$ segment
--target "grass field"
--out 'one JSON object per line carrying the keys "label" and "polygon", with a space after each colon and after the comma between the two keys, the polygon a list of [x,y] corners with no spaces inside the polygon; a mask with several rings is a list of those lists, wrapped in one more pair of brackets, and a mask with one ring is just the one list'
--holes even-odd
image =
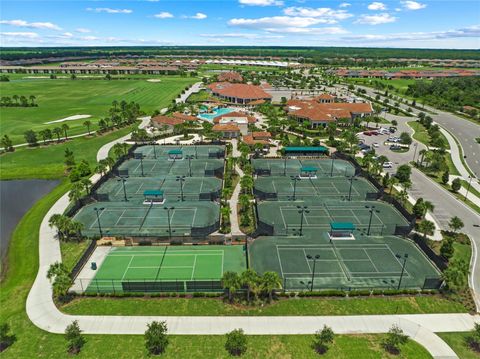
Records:
{"label": "grass field", "polygon": [[16,149],[14,153],[7,153],[0,156],[0,180],[14,179],[39,178],[44,179],[61,178],[64,174],[64,152],[67,147],[73,151],[76,161],[85,159],[94,167],[96,163],[96,155],[99,148],[103,145],[132,131],[133,125],[102,136],[87,137],[77,138],[61,144],[52,145],[45,147],[30,148],[24,147]]}
{"label": "grass field", "polygon": [[407,89],[408,89],[408,85],[414,84],[416,80],[412,79],[399,79],[393,80],[379,79],[357,78],[353,78],[348,80],[350,81],[348,82],[353,82],[357,84],[364,84],[368,86],[372,85],[372,87],[375,82],[380,83],[381,83],[387,86],[390,85],[394,87],[397,92],[404,94]]}
{"label": "grass field", "polygon": [[[415,132],[413,135],[413,138],[429,147],[430,137],[426,129],[420,122],[416,121],[411,121],[407,123]],[[447,140],[443,134],[440,134],[440,137],[443,139],[446,146],[446,150],[450,148],[449,144]]]}
{"label": "grass field", "polygon": [[[149,82],[145,79],[131,80],[98,80],[84,79],[80,80],[60,79],[55,80],[45,79],[20,79],[0,83],[0,91],[3,96],[23,95],[27,97],[31,95],[36,96],[37,107],[8,107],[2,108],[2,122],[1,135],[8,134],[15,144],[25,142],[23,135],[26,130],[31,129],[36,131],[47,128],[52,129],[63,124],[63,122],[48,124],[44,123],[61,119],[74,115],[91,115],[90,120],[96,124],[100,118],[108,116],[108,110],[111,106],[112,101],[134,101],[138,103],[143,111],[149,114],[154,110],[168,106],[171,102],[186,86],[195,82],[196,78],[166,76],[158,77],[162,82]],[[73,135],[88,132],[83,123],[85,119],[71,121],[65,121],[70,126],[69,135]],[[97,129],[96,125],[90,129]]]}
{"label": "grass field", "polygon": [[464,359],[479,359],[480,353],[475,352],[468,347],[465,342],[466,339],[469,334],[464,332],[449,332],[445,333],[437,333],[455,352],[459,358]]}

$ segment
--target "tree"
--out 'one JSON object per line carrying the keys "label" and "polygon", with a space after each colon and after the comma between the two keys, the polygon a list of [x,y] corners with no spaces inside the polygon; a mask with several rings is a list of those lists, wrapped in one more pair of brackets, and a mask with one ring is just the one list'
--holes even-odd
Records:
{"label": "tree", "polygon": [[329,327],[325,325],[324,325],[323,329],[316,332],[314,336],[314,340],[312,345],[315,351],[319,354],[323,354],[327,352],[328,350],[328,345],[333,342],[334,338],[334,334],[333,330]]}
{"label": "tree", "polygon": [[400,141],[402,144],[409,145],[412,143],[412,139],[410,135],[406,132],[402,132],[400,135]]}
{"label": "tree", "polygon": [[455,216],[451,218],[448,224],[448,225],[453,231],[455,233],[464,227],[464,223],[463,222],[459,217]]}
{"label": "tree", "polygon": [[65,123],[63,124],[62,124],[61,128],[64,134],[65,140],[69,139],[68,138],[68,134],[67,131],[69,130],[69,126]]}
{"label": "tree", "polygon": [[227,291],[228,295],[229,302],[232,302],[233,298],[233,296],[237,290],[241,287],[240,279],[237,273],[235,272],[229,271],[225,271],[222,277],[222,284],[223,288]]}
{"label": "tree", "polygon": [[456,193],[460,190],[461,186],[461,181],[458,177],[454,179],[451,184],[452,191]]}
{"label": "tree", "polygon": [[50,266],[47,272],[47,277],[50,281],[54,280],[52,285],[53,289],[53,296],[57,299],[61,299],[67,295],[68,291],[73,283],[72,282],[70,275],[67,269],[63,263],[56,262]]}
{"label": "tree", "polygon": [[442,277],[445,281],[448,289],[453,291],[457,291],[462,290],[466,288],[468,283],[469,265],[468,261],[461,259],[463,260],[453,260],[443,272]]}
{"label": "tree", "polygon": [[393,189],[393,185],[394,186],[398,183],[398,179],[395,177],[393,176],[388,179],[389,193],[392,194]]}
{"label": "tree", "polygon": [[55,127],[52,132],[57,136],[57,140],[58,142],[60,141],[60,137],[62,133],[62,129],[59,127]]}
{"label": "tree", "polygon": [[3,147],[5,151],[9,152],[13,152],[14,149],[13,144],[13,143],[10,138],[6,135],[4,135],[1,139],[1,144]]}
{"label": "tree", "polygon": [[81,183],[77,182],[75,182],[72,186],[72,187],[68,194],[69,200],[75,203],[79,200],[82,196],[83,185]]}
{"label": "tree", "polygon": [[67,168],[69,169],[75,166],[75,160],[73,152],[67,147],[64,152],[64,158],[65,158],[64,162]]}
{"label": "tree", "polygon": [[398,179],[400,183],[402,183],[410,181],[411,169],[411,168],[409,165],[405,164],[398,167],[395,175]]}
{"label": "tree", "polygon": [[447,170],[444,172],[443,172],[441,180],[444,185],[447,185],[449,181],[449,171]]}
{"label": "tree", "polygon": [[260,285],[262,290],[268,294],[269,301],[271,302],[273,298],[273,296],[274,290],[280,288],[282,284],[281,280],[277,272],[271,271],[267,271],[262,275],[261,279],[261,283]]}
{"label": "tree", "polygon": [[420,231],[426,239],[427,234],[430,234],[434,232],[435,228],[435,224],[432,222],[428,220],[422,220],[418,225],[419,232]]}
{"label": "tree", "polygon": [[406,344],[408,341],[408,336],[404,334],[403,330],[394,324],[390,329],[385,338],[382,344],[385,349],[390,353],[395,354],[399,354],[401,350],[400,346]]}
{"label": "tree", "polygon": [[30,95],[29,97],[31,104],[30,102],[30,106],[34,107],[35,105],[35,101],[36,97],[34,95]]}
{"label": "tree", "polygon": [[52,131],[49,129],[45,129],[40,131],[39,130],[39,134],[42,138],[45,146],[47,140],[51,140],[52,136]]}
{"label": "tree", "polygon": [[86,342],[84,338],[81,334],[81,331],[77,321],[73,321],[71,324],[66,327],[65,334],[65,338],[67,342],[67,352],[70,354],[78,354],[85,343]]}
{"label": "tree", "polygon": [[424,207],[424,202],[423,198],[418,198],[412,209],[413,213],[416,217],[417,218],[421,218],[423,217]]}
{"label": "tree", "polygon": [[10,327],[8,323],[4,323],[0,325],[0,353],[2,352],[10,346],[15,342],[16,338],[14,334],[10,334]]}
{"label": "tree", "polygon": [[145,344],[146,348],[150,354],[154,355],[158,355],[164,353],[169,343],[169,340],[167,334],[167,326],[165,321],[160,322],[154,321],[147,325],[147,329],[145,333]]}
{"label": "tree", "polygon": [[440,254],[449,261],[452,257],[454,253],[453,238],[449,237],[447,238],[442,240],[442,245],[440,249]]}
{"label": "tree", "polygon": [[466,341],[467,345],[474,351],[478,353],[479,351],[480,353],[480,326],[479,322],[474,324],[474,329],[471,331],[469,336],[467,336]]}
{"label": "tree", "polygon": [[75,74],[71,74],[71,78],[70,76],[71,80],[75,80],[76,79],[76,75]]}
{"label": "tree", "polygon": [[230,355],[235,356],[240,356],[246,352],[247,348],[247,338],[242,329],[236,329],[226,334],[225,348]]}
{"label": "tree", "polygon": [[89,136],[90,134],[90,127],[92,124],[93,123],[89,120],[87,120],[83,122],[83,125],[87,127],[87,130]]}
{"label": "tree", "polygon": [[32,130],[28,130],[24,132],[24,137],[29,146],[33,146],[32,147],[37,145],[38,141],[36,133]]}
{"label": "tree", "polygon": [[88,194],[92,185],[92,183],[90,179],[88,178],[82,178],[80,182],[82,185],[86,193]]}
{"label": "tree", "polygon": [[255,296],[258,290],[258,283],[259,285],[260,278],[256,272],[252,269],[248,269],[242,273],[240,277],[241,284],[246,287],[247,291],[247,301],[250,302],[251,296],[252,293]]}

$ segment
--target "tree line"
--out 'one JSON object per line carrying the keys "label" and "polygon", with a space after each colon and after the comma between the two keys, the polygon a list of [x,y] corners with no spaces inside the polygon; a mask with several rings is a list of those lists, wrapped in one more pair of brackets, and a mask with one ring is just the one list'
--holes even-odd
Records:
{"label": "tree line", "polygon": [[28,99],[26,96],[20,95],[13,95],[12,97],[6,96],[2,96],[0,99],[0,107],[38,107],[38,104],[34,101],[36,100],[36,96],[32,95],[28,96]]}

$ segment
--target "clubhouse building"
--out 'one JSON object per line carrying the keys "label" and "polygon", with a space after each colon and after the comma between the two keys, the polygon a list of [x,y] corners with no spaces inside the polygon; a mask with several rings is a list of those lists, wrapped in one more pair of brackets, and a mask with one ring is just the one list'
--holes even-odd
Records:
{"label": "clubhouse building", "polygon": [[215,82],[207,86],[207,90],[213,95],[234,104],[247,105],[254,101],[257,103],[263,101],[270,101],[272,97],[271,95],[264,91],[261,87],[249,84],[236,83],[224,82]]}

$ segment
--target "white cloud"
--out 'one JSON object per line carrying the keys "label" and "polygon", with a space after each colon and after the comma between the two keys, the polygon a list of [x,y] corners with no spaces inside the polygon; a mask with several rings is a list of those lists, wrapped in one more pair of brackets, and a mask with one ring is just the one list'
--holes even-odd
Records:
{"label": "white cloud", "polygon": [[322,23],[332,23],[327,20],[317,18],[307,17],[274,16],[276,17],[266,17],[254,19],[236,18],[229,20],[228,23],[229,25],[247,28],[273,28],[296,27],[306,27],[317,24]]}
{"label": "white cloud", "polygon": [[341,27],[334,27],[312,28],[287,27],[285,28],[278,28],[264,29],[267,31],[271,32],[286,33],[296,35],[294,34],[309,35],[324,35],[345,34],[349,32]]}
{"label": "white cloud", "polygon": [[290,16],[298,16],[305,17],[320,18],[324,20],[323,23],[335,23],[339,20],[344,20],[353,16],[345,10],[336,10],[329,8],[317,8],[295,7],[289,7],[283,10],[284,14]]}
{"label": "white cloud", "polygon": [[37,33],[33,32],[0,32],[0,36],[12,39],[18,38],[21,39],[36,39],[40,36]]}
{"label": "white cloud", "polygon": [[358,24],[376,25],[390,23],[394,22],[398,19],[397,18],[387,13],[380,13],[382,14],[366,15],[361,15],[357,21],[354,22]]}
{"label": "white cloud", "polygon": [[275,0],[239,0],[239,3],[243,5],[252,6],[283,6],[284,2],[283,1]]}
{"label": "white cloud", "polygon": [[133,11],[129,9],[121,9],[103,8],[87,8],[86,10],[98,13],[105,12],[105,13],[116,14],[116,13],[129,14],[133,12]]}
{"label": "white cloud", "polygon": [[60,30],[62,29],[57,25],[50,22],[34,22],[30,23],[24,20],[20,20],[18,19],[16,20],[1,20],[0,23],[1,24],[9,25],[18,27],[22,27],[39,29]]}
{"label": "white cloud", "polygon": [[66,32],[62,34],[63,37],[67,37],[68,38],[73,37],[73,34],[70,32]]}
{"label": "white cloud", "polygon": [[387,10],[387,6],[384,3],[380,2],[372,2],[372,3],[368,5],[368,9],[371,10],[379,11],[380,10]]}
{"label": "white cloud", "polygon": [[79,37],[78,39],[84,41],[94,41],[99,40],[99,38],[95,36],[81,36],[83,37]]}
{"label": "white cloud", "polygon": [[172,15],[174,14],[172,14],[168,12],[161,12],[159,13],[154,15],[154,17],[162,19],[171,18],[175,17]]}
{"label": "white cloud", "polygon": [[214,38],[235,38],[254,39],[277,39],[284,38],[284,36],[280,35],[266,35],[247,33],[227,33],[223,34],[200,34],[201,37]]}
{"label": "white cloud", "polygon": [[341,8],[345,8],[351,6],[351,4],[349,3],[343,2],[345,3],[342,3],[338,6]]}
{"label": "white cloud", "polygon": [[90,29],[84,28],[78,28],[74,31],[81,33],[90,33],[91,31]]}
{"label": "white cloud", "polygon": [[408,0],[406,1],[401,1],[402,4],[405,9],[410,10],[419,10],[427,7],[427,5],[414,1]]}
{"label": "white cloud", "polygon": [[201,20],[207,18],[207,15],[203,13],[197,12],[199,13],[197,13],[193,16],[189,17],[193,19],[197,19]]}

